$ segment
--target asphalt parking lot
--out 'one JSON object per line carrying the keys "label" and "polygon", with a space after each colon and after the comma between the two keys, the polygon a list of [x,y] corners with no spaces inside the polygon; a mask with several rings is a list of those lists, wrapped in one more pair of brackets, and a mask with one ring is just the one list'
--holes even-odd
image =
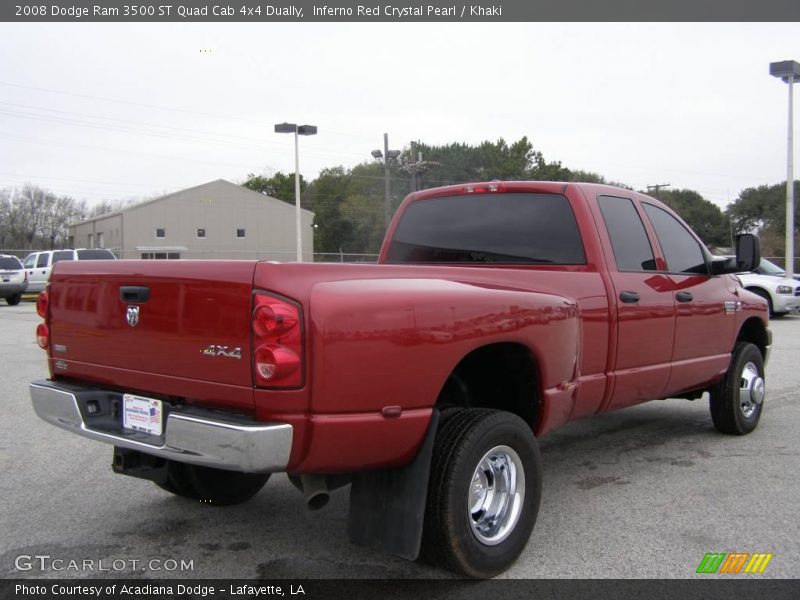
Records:
{"label": "asphalt parking lot", "polygon": [[[800,376],[800,316],[791,316],[771,322],[775,342],[767,374],[768,395],[761,423],[752,435],[741,437],[724,436],[713,430],[706,401],[659,401],[574,423],[540,440],[545,468],[541,509],[533,537],[519,561],[503,578],[692,578],[706,552],[770,552],[775,555],[762,577],[796,578],[800,573],[800,448],[800,404],[797,393]],[[14,307],[0,303],[0,361],[3,385],[0,424],[0,531],[0,577],[96,577],[129,575],[153,577],[307,578],[324,577],[401,578],[449,577],[446,573],[351,545],[346,537],[347,489],[334,492],[330,504],[320,512],[307,512],[301,496],[282,475],[275,475],[252,501],[225,509],[176,498],[147,482],[111,473],[111,447],[58,430],[38,419],[29,405],[28,382],[46,376],[44,354],[33,341],[38,318],[31,302]],[[95,571],[45,571],[16,557],[46,555],[54,559],[95,561]],[[180,561],[191,562],[191,569],[180,570]],[[110,571],[96,571],[100,559]]]}

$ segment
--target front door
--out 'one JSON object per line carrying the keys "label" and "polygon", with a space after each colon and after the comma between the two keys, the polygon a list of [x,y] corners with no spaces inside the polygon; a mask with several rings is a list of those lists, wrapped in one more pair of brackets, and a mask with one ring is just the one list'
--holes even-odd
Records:
{"label": "front door", "polygon": [[666,210],[648,202],[642,202],[643,209],[654,230],[667,264],[667,277],[673,290],[676,307],[676,325],[674,349],[672,357],[673,367],[665,394],[674,394],[702,387],[717,375],[725,371],[729,362],[735,332],[737,299],[731,278],[720,276],[710,277],[707,261],[707,251],[687,227]]}

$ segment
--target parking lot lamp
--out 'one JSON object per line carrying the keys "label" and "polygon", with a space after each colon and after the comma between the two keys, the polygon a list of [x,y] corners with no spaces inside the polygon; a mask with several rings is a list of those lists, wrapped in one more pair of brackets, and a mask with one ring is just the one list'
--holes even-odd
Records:
{"label": "parking lot lamp", "polygon": [[770,63],[770,74],[781,79],[788,84],[789,97],[788,104],[787,168],[786,193],[786,259],[785,269],[787,278],[792,279],[794,272],[794,190],[793,167],[793,86],[794,82],[800,80],[800,62],[789,60]]}
{"label": "parking lot lamp", "polygon": [[299,163],[299,152],[298,135],[315,135],[317,132],[317,127],[312,125],[298,125],[291,123],[281,123],[274,126],[275,133],[293,133],[295,145],[295,200],[296,234],[296,262],[302,262],[302,244],[301,221],[300,186]]}

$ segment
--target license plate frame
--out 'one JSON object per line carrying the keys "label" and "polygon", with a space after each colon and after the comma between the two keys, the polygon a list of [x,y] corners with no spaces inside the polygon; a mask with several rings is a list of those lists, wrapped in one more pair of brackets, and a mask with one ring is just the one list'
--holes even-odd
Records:
{"label": "license plate frame", "polygon": [[164,419],[163,402],[156,399],[127,393],[123,395],[123,408],[122,412],[123,428],[127,430],[141,433],[145,433],[156,436],[161,436],[163,433],[163,423]]}

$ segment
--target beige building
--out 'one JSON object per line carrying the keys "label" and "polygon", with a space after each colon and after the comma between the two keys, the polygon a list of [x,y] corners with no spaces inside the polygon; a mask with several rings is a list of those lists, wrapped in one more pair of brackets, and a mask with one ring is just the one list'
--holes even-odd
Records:
{"label": "beige building", "polygon": [[[127,207],[119,211],[98,216],[71,226],[69,234],[69,246],[75,248],[108,248],[114,251],[118,258],[155,259],[251,259],[290,261],[296,260],[295,209],[293,205],[221,179]],[[313,261],[313,212],[303,209],[301,213],[303,253],[303,261]]]}

